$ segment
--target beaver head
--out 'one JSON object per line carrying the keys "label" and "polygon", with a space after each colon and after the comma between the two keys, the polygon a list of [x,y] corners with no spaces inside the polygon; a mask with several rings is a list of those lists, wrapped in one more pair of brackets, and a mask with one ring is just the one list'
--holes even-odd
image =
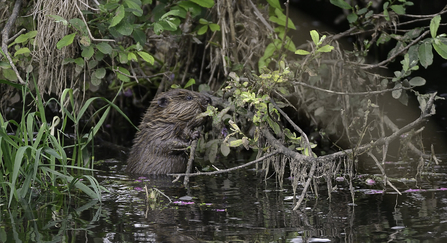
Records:
{"label": "beaver head", "polygon": [[198,115],[207,110],[207,106],[211,103],[211,99],[207,95],[200,93],[183,89],[173,89],[166,92],[162,93],[155,97],[150,106],[143,119],[143,123],[145,122],[150,123],[150,127],[159,131],[166,127],[166,133],[170,133],[175,136],[180,136],[183,132],[184,129],[191,130],[205,123],[206,117],[198,117]]}

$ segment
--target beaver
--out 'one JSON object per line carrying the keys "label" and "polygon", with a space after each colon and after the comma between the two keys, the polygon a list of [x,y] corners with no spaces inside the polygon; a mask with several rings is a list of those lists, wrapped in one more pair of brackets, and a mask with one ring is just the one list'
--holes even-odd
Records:
{"label": "beaver", "polygon": [[193,130],[205,123],[207,117],[196,117],[201,113],[206,111],[208,105],[211,104],[211,98],[204,94],[183,89],[173,89],[157,95],[151,103],[143,118],[136,135],[134,141],[128,160],[127,172],[135,174],[158,174],[181,173],[186,171],[187,156],[186,149],[192,141],[199,138],[201,132]]}

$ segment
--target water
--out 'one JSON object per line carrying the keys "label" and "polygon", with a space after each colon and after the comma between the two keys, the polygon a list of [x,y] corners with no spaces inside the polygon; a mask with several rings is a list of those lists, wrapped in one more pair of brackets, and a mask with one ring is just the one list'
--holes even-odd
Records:
{"label": "water", "polygon": [[[379,185],[368,186],[359,182],[354,206],[346,182],[336,182],[337,188],[329,201],[323,187],[320,191],[319,200],[313,199],[305,202],[301,210],[293,211],[293,194],[288,182],[284,182],[284,189],[279,189],[272,178],[266,182],[253,172],[239,172],[209,177],[192,177],[189,188],[183,187],[181,182],[171,184],[171,177],[149,177],[131,178],[123,172],[124,163],[116,160],[106,160],[99,168],[96,177],[108,191],[103,193],[103,203],[87,199],[65,199],[64,203],[58,203],[61,199],[42,196],[28,204],[23,201],[24,211],[7,210],[2,206],[0,226],[0,242],[445,242],[447,238],[447,199],[446,170],[445,166],[434,166],[430,174],[424,174],[419,183],[410,178],[393,182],[402,192],[402,196],[391,190],[383,194]],[[412,172],[410,162],[388,162],[387,167],[391,174],[407,173]],[[158,195],[157,200],[147,200],[145,186],[149,189],[156,188],[165,195]]]}

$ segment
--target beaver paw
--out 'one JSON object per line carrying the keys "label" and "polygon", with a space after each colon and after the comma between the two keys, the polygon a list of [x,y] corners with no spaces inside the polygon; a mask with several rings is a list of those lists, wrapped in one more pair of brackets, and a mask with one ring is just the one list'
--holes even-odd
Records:
{"label": "beaver paw", "polygon": [[200,132],[198,131],[194,131],[191,135],[191,139],[194,140],[198,139],[200,136]]}

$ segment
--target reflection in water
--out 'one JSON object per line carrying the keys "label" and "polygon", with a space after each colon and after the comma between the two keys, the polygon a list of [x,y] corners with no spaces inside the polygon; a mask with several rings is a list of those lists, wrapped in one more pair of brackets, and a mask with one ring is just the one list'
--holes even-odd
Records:
{"label": "reflection in water", "polygon": [[[332,194],[331,201],[327,200],[327,195],[319,194],[320,199],[307,201],[301,211],[291,211],[294,205],[292,191],[285,182],[285,189],[279,190],[270,179],[267,183],[253,173],[238,173],[209,177],[192,178],[190,188],[184,188],[180,182],[172,185],[170,177],[147,177],[131,178],[122,173],[122,162],[106,161],[96,175],[108,192],[104,192],[102,203],[86,200],[68,201],[66,206],[52,205],[59,200],[49,198],[30,201],[25,212],[9,211],[2,208],[0,216],[0,242],[180,242],[381,242],[400,242],[417,241],[444,242],[447,238],[447,194],[445,182],[445,167],[437,167],[435,173],[426,174],[418,184],[413,180],[403,180],[400,184],[396,183],[404,194],[400,196],[392,190],[382,195],[380,186],[374,185],[359,184],[354,207],[346,182],[342,181],[336,182],[337,190]],[[160,194],[157,200],[146,200],[145,186],[159,190],[170,199]],[[396,163],[395,170],[408,170],[406,163]]]}

